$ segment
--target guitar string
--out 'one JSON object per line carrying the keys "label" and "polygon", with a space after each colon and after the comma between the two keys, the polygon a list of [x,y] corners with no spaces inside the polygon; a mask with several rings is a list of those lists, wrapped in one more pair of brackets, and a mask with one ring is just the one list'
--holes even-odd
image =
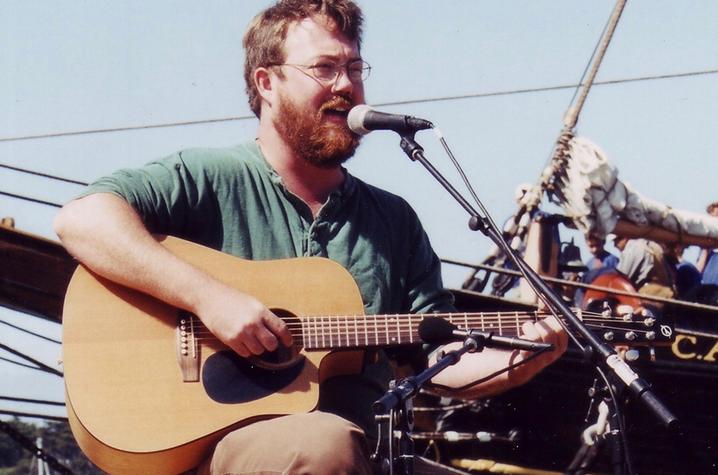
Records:
{"label": "guitar string", "polygon": [[[412,316],[411,322],[408,315],[389,315],[367,316],[363,315],[353,316],[306,316],[299,318],[299,322],[290,321],[286,324],[290,328],[305,328],[313,326],[320,330],[335,329],[344,333],[359,329],[375,328],[379,331],[395,331],[397,327],[404,330],[416,328],[415,322],[418,318],[419,322],[428,317],[418,317]],[[534,320],[531,316],[521,315],[514,318],[483,318],[479,316],[461,316],[454,314],[450,314],[447,320],[452,323],[458,321],[457,323],[476,324],[480,327],[493,329],[516,328],[521,324]],[[583,318],[583,323],[601,323],[603,328],[607,328],[611,325],[642,324],[641,320],[629,320],[611,319],[604,317],[595,317],[591,318]],[[193,323],[201,327],[205,327],[196,316]],[[386,329],[378,328],[385,325]]]}
{"label": "guitar string", "polygon": [[[379,315],[389,320],[368,316],[349,317],[345,316],[327,316],[307,317],[313,320],[287,324],[291,333],[300,339],[315,340],[314,346],[342,346],[342,339],[351,347],[353,341],[355,346],[366,346],[370,340],[373,344],[388,343],[411,343],[418,334],[413,323],[401,318],[397,319],[398,315]],[[478,315],[447,314],[451,317],[456,317],[466,323],[480,322],[485,330],[489,326],[488,330],[499,330],[501,335],[513,335],[518,333],[519,324],[533,319],[532,315],[523,314],[504,322],[496,319],[488,320]],[[601,322],[596,331],[631,331],[636,335],[644,335],[654,331],[650,329],[626,328],[626,324],[634,324],[642,322],[619,320],[610,320],[605,317],[599,318],[584,318],[584,323]],[[195,317],[195,323],[199,328],[193,332],[194,338],[201,342],[217,338]],[[492,322],[498,322],[500,325],[493,326]],[[414,317],[420,320],[427,317]],[[386,336],[390,333],[391,337]]]}

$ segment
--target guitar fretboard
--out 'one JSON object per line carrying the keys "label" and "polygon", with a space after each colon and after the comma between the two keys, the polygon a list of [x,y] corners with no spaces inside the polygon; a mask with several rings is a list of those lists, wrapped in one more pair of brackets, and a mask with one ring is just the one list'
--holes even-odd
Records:
{"label": "guitar fretboard", "polygon": [[339,316],[309,316],[301,318],[300,333],[290,326],[294,337],[299,338],[305,349],[312,350],[326,349],[357,348],[371,346],[383,346],[408,345],[421,342],[418,332],[419,325],[426,318],[442,318],[461,328],[495,332],[502,335],[516,336],[522,323],[536,317],[535,313],[513,313],[453,313],[420,315],[414,314]]}

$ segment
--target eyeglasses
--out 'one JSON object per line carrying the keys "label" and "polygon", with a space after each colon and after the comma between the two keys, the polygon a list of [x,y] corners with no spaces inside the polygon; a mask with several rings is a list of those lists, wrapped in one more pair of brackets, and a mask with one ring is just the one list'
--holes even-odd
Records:
{"label": "eyeglasses", "polygon": [[[324,60],[312,65],[304,65],[284,63],[279,64],[269,64],[270,67],[275,66],[279,67],[284,66],[288,66],[292,67],[324,84],[331,84],[335,82],[343,70],[345,70],[350,81],[356,83],[365,81],[369,76],[372,67],[366,62],[360,59],[355,59],[342,64],[328,60]],[[306,72],[310,71],[311,75]]]}

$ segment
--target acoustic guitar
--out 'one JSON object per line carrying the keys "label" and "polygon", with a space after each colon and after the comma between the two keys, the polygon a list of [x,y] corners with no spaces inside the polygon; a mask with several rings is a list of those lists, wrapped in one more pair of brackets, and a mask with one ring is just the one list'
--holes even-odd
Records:
{"label": "acoustic guitar", "polygon": [[[110,473],[177,474],[200,464],[223,434],[257,420],[313,410],[317,404],[319,383],[333,376],[360,372],[365,348],[420,343],[417,330],[423,315],[364,315],[361,295],[351,275],[333,260],[313,257],[271,261],[246,261],[181,239],[167,237],[160,240],[172,252],[224,282],[255,296],[287,322],[294,339],[294,347],[251,359],[240,358],[212,336],[196,317],[134,290],[118,285],[79,266],[69,284],[63,314],[63,362],[65,370],[67,412],[73,433],[83,451],[100,468]],[[622,336],[630,342],[654,342],[669,338],[671,330],[650,320],[626,321],[606,315],[583,315],[584,321],[618,342]],[[540,317],[538,313],[456,313],[437,315],[459,326],[515,336],[524,320]]]}

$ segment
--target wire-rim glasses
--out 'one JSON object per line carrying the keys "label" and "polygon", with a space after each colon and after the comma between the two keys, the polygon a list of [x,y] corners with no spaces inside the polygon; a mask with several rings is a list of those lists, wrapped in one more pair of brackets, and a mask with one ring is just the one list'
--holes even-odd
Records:
{"label": "wire-rim glasses", "polygon": [[342,71],[346,71],[347,76],[350,81],[357,83],[365,81],[370,76],[371,67],[367,62],[361,59],[355,59],[344,63],[340,63],[329,60],[323,60],[311,65],[305,65],[285,63],[277,63],[268,65],[271,67],[289,66],[297,69],[307,75],[314,78],[322,83],[329,84],[334,83],[340,75]]}

